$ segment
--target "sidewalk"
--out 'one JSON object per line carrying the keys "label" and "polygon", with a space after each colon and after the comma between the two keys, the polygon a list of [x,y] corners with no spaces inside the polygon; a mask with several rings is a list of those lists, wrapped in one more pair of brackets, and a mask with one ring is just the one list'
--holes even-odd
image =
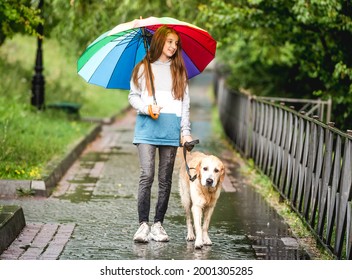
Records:
{"label": "sidewalk", "polygon": [[[177,185],[178,167],[182,159],[181,152],[177,159],[174,175],[172,192],[164,226],[170,237],[170,242],[166,243],[151,242],[147,244],[136,244],[131,240],[138,227],[136,202],[139,171],[137,148],[132,144],[135,115],[134,111],[128,111],[124,117],[109,125],[104,125],[100,136],[90,144],[61,180],[58,186],[49,198],[21,198],[8,200],[0,199],[0,204],[9,205],[13,204],[22,206],[27,224],[22,233],[0,257],[0,259],[69,259],[73,260],[90,259],[118,260],[141,259],[234,259],[238,260],[255,259],[309,259],[309,255],[300,246],[278,214],[264,202],[260,195],[242,182],[235,157],[213,131],[211,120],[212,105],[208,93],[212,78],[205,74],[193,80],[190,86],[192,104],[191,108],[192,134],[194,139],[199,138],[201,143],[193,149],[216,154],[224,161],[227,167],[227,175],[223,191],[216,207],[210,227],[210,236],[214,245],[200,250],[194,250],[194,244],[185,240],[186,230],[184,212],[181,206]],[[156,179],[153,187],[151,217],[153,216],[157,190]]]}

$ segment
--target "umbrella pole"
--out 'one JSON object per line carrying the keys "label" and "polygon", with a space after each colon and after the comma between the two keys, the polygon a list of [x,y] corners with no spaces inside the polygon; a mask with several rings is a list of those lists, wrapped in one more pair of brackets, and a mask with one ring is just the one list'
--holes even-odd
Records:
{"label": "umbrella pole", "polygon": [[147,65],[148,69],[147,70],[149,74],[150,84],[152,92],[153,99],[154,103],[154,105],[158,105],[157,104],[155,96],[155,90],[153,81],[152,76],[152,72],[149,57],[148,53],[148,49],[146,35],[145,29],[146,28],[142,27],[142,32],[144,45],[146,53],[147,59]]}

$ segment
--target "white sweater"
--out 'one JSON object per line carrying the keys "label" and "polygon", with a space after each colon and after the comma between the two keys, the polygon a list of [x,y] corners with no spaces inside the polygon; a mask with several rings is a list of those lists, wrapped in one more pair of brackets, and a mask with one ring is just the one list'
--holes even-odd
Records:
{"label": "white sweater", "polygon": [[[148,111],[148,105],[153,104],[153,97],[148,95],[144,75],[139,80],[139,86],[134,85],[131,79],[130,86],[129,101],[132,107],[136,109],[138,113],[136,118],[135,133],[133,143],[144,143],[156,145],[161,145],[180,146],[180,134],[184,135],[190,135],[191,127],[189,117],[189,111],[190,103],[189,90],[187,85],[183,100],[175,100],[172,94],[172,79],[170,67],[171,61],[164,62],[156,61],[151,66],[154,77],[155,96],[158,105],[162,107],[159,118],[155,120],[150,117]],[[143,65],[139,68],[139,73],[143,73],[144,69]]]}

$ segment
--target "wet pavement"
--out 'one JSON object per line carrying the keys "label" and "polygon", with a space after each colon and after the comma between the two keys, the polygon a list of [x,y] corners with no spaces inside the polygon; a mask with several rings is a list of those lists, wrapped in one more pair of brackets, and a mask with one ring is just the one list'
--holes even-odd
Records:
{"label": "wet pavement", "polygon": [[[301,248],[280,216],[250,187],[243,183],[235,157],[224,141],[215,132],[212,120],[212,102],[210,97],[212,82],[210,74],[204,73],[190,82],[191,102],[192,137],[201,141],[194,149],[216,155],[224,161],[227,167],[227,174],[225,187],[219,199],[212,218],[209,232],[214,246],[207,246],[195,251],[193,242],[185,242],[186,232],[185,218],[178,191],[178,167],[182,159],[180,150],[174,173],[172,192],[164,226],[170,237],[170,242],[166,243],[150,242],[146,244],[136,244],[131,240],[138,227],[136,202],[139,171],[137,149],[132,143],[135,114],[132,110],[112,124],[104,126],[100,137],[90,144],[81,156],[70,169],[49,198],[23,198],[0,200],[0,204],[13,204],[22,206],[27,224],[23,233],[0,257],[0,259],[19,259],[31,249],[37,254],[27,254],[27,259],[46,259],[79,260],[83,259],[96,260],[173,259],[179,260],[194,259],[238,260],[277,259],[291,260],[298,259],[309,259],[308,254]],[[36,236],[29,228],[39,228],[38,223],[42,229],[47,224],[51,228],[68,228],[64,237],[54,239],[55,231],[46,241],[47,245],[42,244],[41,251],[33,240]],[[152,188],[151,221],[153,216],[157,189],[157,178]],[[52,240],[58,240],[58,245],[47,246]],[[53,248],[53,254],[45,253],[46,248]],[[33,238],[29,239],[26,232],[31,232]]]}

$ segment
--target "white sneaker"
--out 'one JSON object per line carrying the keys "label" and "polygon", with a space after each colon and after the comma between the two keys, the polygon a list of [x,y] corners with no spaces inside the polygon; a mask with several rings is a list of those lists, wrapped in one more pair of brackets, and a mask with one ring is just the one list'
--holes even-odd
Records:
{"label": "white sneaker", "polygon": [[145,222],[143,222],[140,226],[136,233],[135,234],[133,238],[134,241],[136,242],[145,243],[149,242],[149,238],[148,237],[150,231],[149,228],[148,224]]}
{"label": "white sneaker", "polygon": [[151,230],[149,234],[150,239],[155,240],[153,241],[165,242],[169,241],[169,237],[166,232],[162,226],[160,222],[156,222],[158,223],[153,224],[151,228]]}

